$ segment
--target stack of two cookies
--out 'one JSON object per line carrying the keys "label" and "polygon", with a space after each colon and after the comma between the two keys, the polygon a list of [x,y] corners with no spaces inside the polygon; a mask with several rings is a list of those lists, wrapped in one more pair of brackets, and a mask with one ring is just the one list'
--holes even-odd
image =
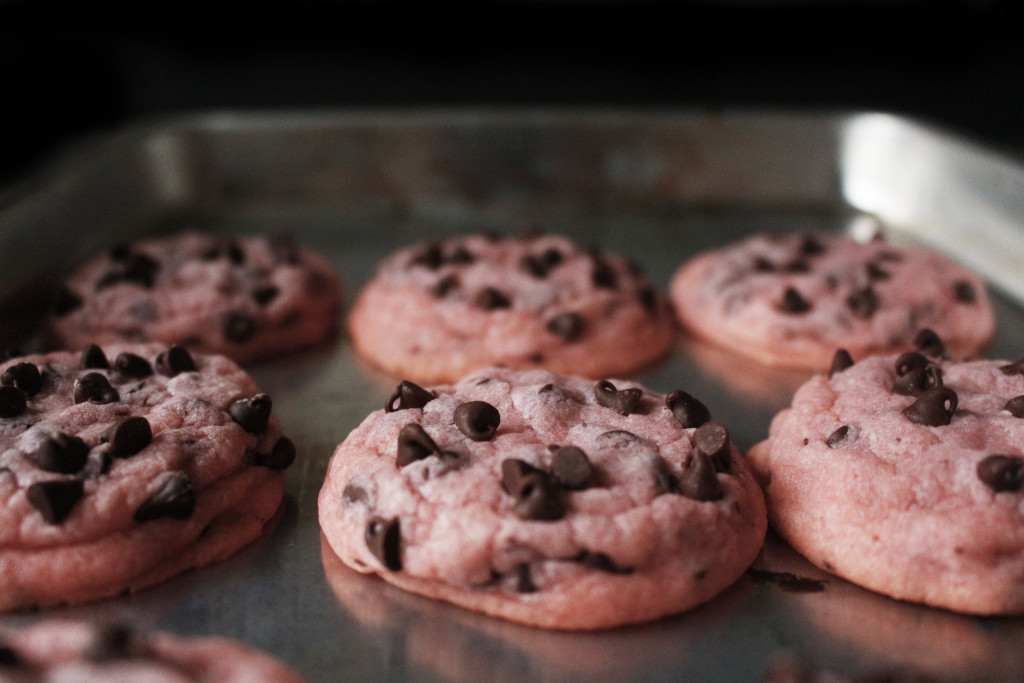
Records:
{"label": "stack of two cookies", "polygon": [[[294,443],[282,433],[271,399],[239,364],[323,341],[337,320],[338,280],[324,259],[286,240],[251,237],[232,239],[187,233],[111,249],[83,266],[61,290],[47,331],[53,352],[12,357],[0,365],[0,567],[0,608],[5,611],[80,603],[137,590],[230,556],[257,538],[280,506],[285,492],[285,470],[297,456]],[[262,680],[296,680],[293,674],[266,656],[222,640],[179,641],[161,634],[143,634],[118,624],[112,646],[107,626],[41,623],[26,632],[0,634],[0,647],[13,667],[35,674],[75,671],[82,678],[168,670],[198,674],[211,671],[263,676]],[[57,642],[66,644],[60,651],[46,650]]]}

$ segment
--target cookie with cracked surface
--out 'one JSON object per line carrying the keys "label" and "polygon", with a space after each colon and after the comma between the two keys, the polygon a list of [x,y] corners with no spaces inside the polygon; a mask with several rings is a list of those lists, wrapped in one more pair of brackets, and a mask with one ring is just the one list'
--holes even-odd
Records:
{"label": "cookie with cracked surface", "polygon": [[81,348],[90,343],[98,344],[152,342],[181,346],[200,353],[221,353],[243,364],[327,342],[336,329],[340,312],[341,282],[330,264],[321,256],[285,237],[225,236],[190,231],[118,246],[98,255],[75,271],[57,292],[46,330],[54,348]]}
{"label": "cookie with cracked surface", "polygon": [[368,362],[398,377],[422,383],[450,383],[480,367],[499,365],[515,368],[539,368],[591,377],[626,375],[655,363],[667,355],[675,339],[676,324],[666,300],[627,258],[599,249],[584,249],[562,236],[548,234],[501,237],[478,235],[459,236],[400,249],[384,261],[359,295],[348,318],[355,351]]}
{"label": "cookie with cracked surface", "polygon": [[237,641],[219,636],[200,636],[184,637],[162,631],[140,629],[123,622],[93,623],[63,619],[48,619],[20,628],[0,626],[0,679],[16,681],[75,681],[79,683],[115,681],[138,681],[176,683],[192,681],[220,681],[226,683],[248,683],[252,681],[271,683],[301,683],[304,679],[275,657]]}
{"label": "cookie with cracked surface", "polygon": [[865,358],[855,363],[841,362],[831,373],[813,377],[797,391],[790,406],[773,418],[768,438],[751,449],[749,458],[765,488],[771,523],[783,538],[814,564],[859,585],[896,598],[973,614],[1024,614],[1024,379],[1023,364],[994,360],[957,361],[944,358],[934,344],[918,351]]}
{"label": "cookie with cracked surface", "polygon": [[423,388],[404,381],[381,409],[368,416],[336,449],[319,496],[319,519],[324,536],[341,560],[359,572],[375,574],[405,590],[520,623],[552,629],[593,630],[646,621],[681,612],[712,599],[741,576],[761,549],[767,524],[762,493],[728,431],[697,398],[678,390],[663,396],[634,383],[558,375],[542,370],[487,368],[471,374],[456,384]]}
{"label": "cookie with cracked surface", "polygon": [[840,233],[759,234],[718,249],[699,254],[681,266],[672,277],[669,294],[683,327],[697,336],[768,365],[802,368],[814,371],[824,368],[840,346],[856,358],[911,349],[916,332],[927,327],[941,335],[953,357],[970,358],[986,348],[994,334],[995,320],[985,284],[978,275],[943,256],[924,247],[896,245],[880,237],[863,243]]}
{"label": "cookie with cracked surface", "polygon": [[283,436],[270,399],[239,366],[225,356],[192,354],[180,348],[149,345],[88,346],[83,352],[59,352],[15,358],[0,364],[0,577],[0,611],[80,603],[139,589],[229,556],[258,537],[281,504],[285,488],[284,470],[295,459],[295,444]]}

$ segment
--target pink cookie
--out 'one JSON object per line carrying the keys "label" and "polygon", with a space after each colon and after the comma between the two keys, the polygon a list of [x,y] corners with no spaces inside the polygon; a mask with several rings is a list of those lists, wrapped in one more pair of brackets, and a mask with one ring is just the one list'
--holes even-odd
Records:
{"label": "pink cookie", "polygon": [[242,364],[325,342],[336,330],[340,303],[340,282],[327,260],[285,238],[227,237],[188,232],[114,248],[90,261],[70,276],[58,296],[49,323],[49,334],[56,348],[81,348],[90,343],[101,344],[150,341],[183,346],[195,352],[224,354]]}
{"label": "pink cookie", "polygon": [[994,317],[984,283],[977,275],[934,252],[918,247],[898,246],[879,238],[862,244],[843,234],[757,235],[723,248],[696,256],[680,268],[672,278],[670,294],[680,320],[693,334],[767,364],[823,370],[838,348],[845,348],[855,360],[874,353],[889,353],[912,348],[914,336],[922,328],[931,328],[941,336],[953,357],[968,358],[987,347],[994,333]]}
{"label": "pink cookie", "polygon": [[428,390],[404,381],[382,410],[373,413],[336,449],[318,499],[322,533],[343,562],[360,572],[375,573],[402,589],[517,622],[553,629],[598,629],[646,621],[683,611],[710,600],[740,577],[761,549],[767,524],[762,493],[722,422],[711,419],[702,403],[681,391],[662,396],[633,383],[561,376],[542,370],[518,371],[489,367],[454,384]]}
{"label": "pink cookie", "polygon": [[65,620],[45,620],[20,629],[0,627],[0,680],[21,681],[110,682],[184,683],[190,681],[216,681],[220,683],[300,683],[303,679],[281,662],[267,654],[232,640],[216,636],[181,637],[158,631],[146,632],[121,623],[97,624]]}
{"label": "pink cookie", "polygon": [[63,352],[14,358],[0,365],[0,577],[0,610],[79,603],[149,586],[185,571],[228,557],[259,536],[281,503],[285,487],[284,470],[294,459],[295,447],[281,432],[269,398],[234,362],[223,356],[192,355],[182,349],[151,344],[91,346],[81,353]]}
{"label": "pink cookie", "polygon": [[990,360],[953,362],[928,351],[866,358],[850,366],[841,363],[832,374],[815,376],[797,391],[790,407],[779,413],[772,422],[769,438],[752,448],[750,458],[765,488],[771,522],[782,537],[817,566],[867,588],[900,599],[976,614],[1024,614],[1024,364]]}
{"label": "pink cookie", "polygon": [[595,249],[582,249],[561,236],[548,235],[501,238],[472,235],[402,249],[385,261],[354,303],[349,326],[356,352],[377,366],[397,376],[424,383],[453,382],[472,370],[492,365],[520,368],[542,368],[592,377],[626,375],[660,360],[669,352],[675,337],[675,320],[665,300],[625,258]]}

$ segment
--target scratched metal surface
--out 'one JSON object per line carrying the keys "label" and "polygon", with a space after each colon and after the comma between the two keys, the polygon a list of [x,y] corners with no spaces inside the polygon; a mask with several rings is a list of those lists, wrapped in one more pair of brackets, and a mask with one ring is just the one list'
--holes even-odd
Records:
{"label": "scratched metal surface", "polygon": [[[33,350],[38,303],[56,277],[94,252],[118,241],[191,226],[226,232],[289,231],[330,258],[346,282],[346,306],[383,256],[415,239],[479,230],[511,233],[527,223],[634,257],[661,288],[681,261],[700,250],[761,230],[864,230],[883,225],[894,239],[920,240],[947,251],[988,275],[994,291],[1000,330],[990,355],[1014,359],[1024,356],[1024,277],[1020,273],[1024,177],[1015,163],[920,123],[882,114],[852,113],[454,110],[426,111],[215,112],[142,123],[74,150],[50,169],[0,195],[0,344]],[[821,573],[772,537],[751,572],[714,601],[689,613],[644,625],[591,634],[548,632],[517,626],[409,595],[343,568],[321,544],[315,502],[332,448],[391,392],[396,380],[369,369],[354,358],[344,332],[332,345],[248,368],[272,395],[283,426],[300,447],[284,507],[264,537],[235,557],[137,594],[49,613],[73,618],[120,617],[182,633],[219,633],[278,655],[311,680],[474,681],[478,680],[759,681],[777,658],[792,656],[810,669],[846,676],[907,669],[942,679],[1013,680],[1024,670],[1024,619],[977,619],[890,600]],[[683,387],[703,399],[745,449],[764,436],[770,419],[806,375],[768,371],[684,340],[667,361],[637,377],[659,392]],[[30,623],[46,614],[0,615],[3,623]],[[778,580],[784,571],[800,579],[794,585]]]}

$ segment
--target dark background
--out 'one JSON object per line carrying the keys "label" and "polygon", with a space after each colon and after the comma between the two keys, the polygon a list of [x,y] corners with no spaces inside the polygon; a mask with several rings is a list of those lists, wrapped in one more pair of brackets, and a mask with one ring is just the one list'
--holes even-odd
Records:
{"label": "dark background", "polygon": [[1015,153],[1024,149],[1024,39],[1006,4],[987,0],[945,1],[853,0],[678,2],[483,2],[475,4],[364,2],[140,2],[135,3],[0,1],[0,188],[30,176],[71,144],[149,117],[216,108],[473,106],[482,105],[731,108],[749,107],[886,111],[922,119]]}

